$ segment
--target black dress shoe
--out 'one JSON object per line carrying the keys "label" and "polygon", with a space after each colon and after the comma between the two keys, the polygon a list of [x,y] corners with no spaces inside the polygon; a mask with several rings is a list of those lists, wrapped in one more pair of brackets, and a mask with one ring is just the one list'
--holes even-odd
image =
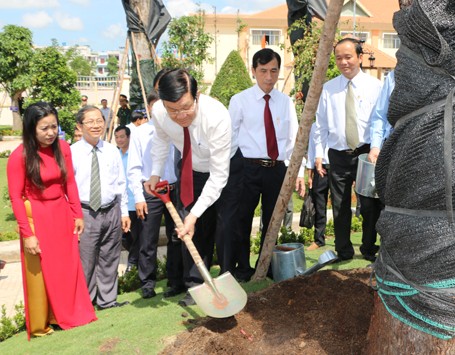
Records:
{"label": "black dress shoe", "polygon": [[116,302],[110,305],[105,307],[97,306],[97,309],[101,311],[102,310],[113,308],[122,307],[129,304],[131,302],[127,301],[126,301],[119,303],[120,302]]}
{"label": "black dress shoe", "polygon": [[142,289],[142,298],[144,299],[148,299],[156,296],[156,293],[154,289]]}
{"label": "black dress shoe", "polygon": [[171,287],[166,291],[163,293],[163,297],[165,297],[166,298],[175,296],[184,292],[187,290],[186,287],[182,286],[179,286],[175,287]]}
{"label": "black dress shoe", "polygon": [[189,292],[187,292],[184,298],[179,301],[178,304],[181,306],[191,306],[196,304],[196,303],[192,297]]}
{"label": "black dress shoe", "polygon": [[344,257],[338,256],[337,259],[336,259],[331,263],[339,263],[345,261],[351,260],[353,259],[352,255],[351,257]]}

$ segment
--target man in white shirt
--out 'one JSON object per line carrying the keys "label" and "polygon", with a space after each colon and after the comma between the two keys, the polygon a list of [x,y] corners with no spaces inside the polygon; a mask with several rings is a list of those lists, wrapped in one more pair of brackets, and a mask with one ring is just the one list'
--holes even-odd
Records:
{"label": "man in white shirt", "polygon": [[[160,199],[144,191],[143,183],[149,179],[152,174],[152,161],[150,155],[153,147],[152,140],[156,130],[152,120],[144,124],[139,126],[133,131],[130,144],[130,151],[128,159],[128,176],[129,185],[133,190],[136,212],[141,224],[139,235],[139,256],[138,271],[142,286],[142,292],[143,298],[149,298],[156,295],[155,290],[157,271],[157,253],[161,221],[164,213],[166,233],[168,239],[166,265],[167,276],[170,288],[164,293],[164,297],[172,297],[187,290],[183,282],[183,268],[181,240],[174,235],[175,226],[171,216]],[[172,190],[170,194],[172,200],[176,202],[176,183],[177,179],[174,166],[174,149],[171,147],[164,169],[162,179],[168,181]],[[154,104],[159,98],[154,90],[146,97],[151,112]]]}
{"label": "man in white shirt", "polygon": [[[261,238],[261,249],[286,171],[286,160],[290,160],[298,128],[298,122],[294,105],[290,97],[282,93],[274,88],[279,76],[281,60],[279,54],[268,48],[259,51],[253,56],[252,71],[258,84],[232,97],[229,106],[229,111],[232,121],[233,142],[238,145],[244,157],[244,180],[241,205],[239,211],[240,240],[236,248],[238,253],[237,260],[238,264],[235,275],[239,280],[248,281],[254,272],[249,263],[251,229],[255,210],[261,197],[263,226]],[[270,109],[274,134],[268,135],[265,121],[267,101]],[[304,164],[299,175],[304,176]],[[271,142],[273,147],[268,145],[268,136]]]}
{"label": "man in white shirt", "polygon": [[[148,182],[144,184],[146,191],[151,192],[162,176],[171,143],[182,153],[182,161],[179,193],[182,204],[178,208],[184,216],[184,227],[179,232],[179,237],[190,235],[207,268],[211,266],[216,230],[217,251],[221,272],[232,270],[234,227],[236,213],[240,197],[242,162],[240,151],[237,146],[231,143],[231,122],[228,111],[219,101],[198,93],[196,80],[186,71],[180,68],[166,73],[160,78],[158,90],[161,101],[155,103],[152,118],[157,132],[153,138],[152,163],[152,175]],[[204,282],[186,248],[183,255],[185,286],[191,287]],[[191,157],[192,162],[192,173],[188,172],[193,181],[191,186],[181,189],[189,180],[182,177],[186,170],[185,159]],[[180,304],[185,305],[195,304],[188,292]],[[185,136],[191,141],[190,154],[184,154]]]}
{"label": "man in white shirt", "polygon": [[107,99],[102,99],[101,102],[102,107],[100,109],[104,117],[105,121],[105,131],[107,135],[109,130],[113,114],[111,108],[107,107],[108,101],[107,103]]}
{"label": "man in white shirt", "polygon": [[[352,217],[351,204],[352,187],[356,179],[358,155],[369,152],[370,146],[369,118],[381,89],[381,81],[361,71],[362,55],[363,50],[358,39],[344,38],[337,43],[335,50],[336,64],[342,74],[326,83],[323,88],[316,115],[315,145],[316,153],[315,169],[321,177],[327,173],[322,164],[325,149],[329,148],[328,154],[330,165],[329,180],[333,206],[335,237],[335,246],[339,260],[351,260],[355,253],[350,239],[351,221]],[[380,213],[380,207],[370,199],[360,196],[363,233],[361,251],[365,259],[375,261],[375,255],[379,248],[376,244],[376,232],[375,225]],[[350,124],[347,119],[355,116],[355,124]],[[347,97],[352,97],[351,104],[347,106]]]}
{"label": "man in white shirt", "polygon": [[[117,148],[111,144],[101,140],[104,130],[105,121],[100,109],[94,106],[85,106],[76,114],[76,122],[83,135],[82,139],[71,146],[73,165],[84,217],[85,228],[83,233],[80,237],[80,255],[90,295],[93,303],[97,304],[99,310],[115,307],[120,307],[129,303],[127,302],[117,303],[118,280],[117,275],[121,249],[121,241],[122,231],[127,232],[130,228],[130,221],[128,213],[126,183],[121,158]],[[100,175],[96,182],[91,178]]]}

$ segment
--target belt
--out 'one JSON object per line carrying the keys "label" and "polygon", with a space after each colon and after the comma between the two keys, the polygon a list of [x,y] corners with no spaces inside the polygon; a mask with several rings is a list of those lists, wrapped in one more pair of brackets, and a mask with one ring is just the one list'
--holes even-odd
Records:
{"label": "belt", "polygon": [[365,144],[353,150],[351,149],[340,151],[347,154],[357,156],[364,153],[368,153],[370,149],[370,144]]}
{"label": "belt", "polygon": [[284,165],[284,161],[276,160],[264,159],[260,159],[244,158],[244,159],[247,163],[259,165],[263,167],[271,168],[279,165]]}
{"label": "belt", "polygon": [[[100,207],[96,212],[105,212],[109,211],[112,207],[116,205],[117,199],[116,197],[113,201]],[[88,205],[90,204],[86,203],[81,202],[81,207],[88,210],[95,211]]]}

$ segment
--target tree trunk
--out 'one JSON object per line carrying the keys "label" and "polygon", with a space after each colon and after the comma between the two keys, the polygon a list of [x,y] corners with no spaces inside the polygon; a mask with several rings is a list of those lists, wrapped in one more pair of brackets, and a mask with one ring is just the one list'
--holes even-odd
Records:
{"label": "tree trunk", "polygon": [[430,354],[434,355],[439,354],[455,354],[455,339],[447,340],[443,340],[413,328],[393,317],[385,308],[377,293],[376,292],[374,302],[374,311],[370,323],[367,339],[367,344],[364,350],[364,355],[407,354]]}
{"label": "tree trunk", "polygon": [[23,126],[22,123],[22,119],[19,110],[19,98],[21,97],[22,93],[23,92],[18,92],[20,93],[15,93],[11,98],[11,103],[13,119],[13,123],[12,130],[14,131],[18,131],[22,130]]}
{"label": "tree trunk", "polygon": [[303,159],[307,152],[308,142],[310,129],[315,115],[329,63],[330,55],[332,51],[337,26],[344,0],[332,0],[329,5],[323,31],[318,49],[315,66],[308,95],[302,115],[294,149],[291,158],[284,181],[271,218],[255,274],[253,276],[254,281],[265,279],[276,241],[285,210],[294,188],[299,168]]}

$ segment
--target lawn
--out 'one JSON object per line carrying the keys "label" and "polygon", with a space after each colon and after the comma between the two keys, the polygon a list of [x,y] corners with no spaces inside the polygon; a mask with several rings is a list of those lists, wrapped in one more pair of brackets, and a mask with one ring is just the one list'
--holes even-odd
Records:
{"label": "lawn", "polygon": [[[85,326],[66,331],[59,331],[50,336],[33,339],[28,343],[25,332],[18,334],[12,338],[0,343],[0,351],[1,355],[34,354],[97,354],[101,353],[118,354],[155,354],[162,350],[179,333],[191,328],[191,320],[203,316],[199,308],[195,306],[183,308],[177,304],[180,296],[168,299],[163,299],[161,294],[167,280],[159,281],[157,289],[158,296],[150,300],[143,300],[138,291],[125,294],[119,296],[119,301],[129,300],[132,304],[121,308],[97,312],[99,320]],[[365,267],[370,263],[362,259],[358,250],[361,238],[361,233],[354,233],[352,238],[356,251],[356,256],[353,260],[327,266],[326,268],[339,270]],[[329,238],[326,246],[315,251],[305,252],[308,267],[315,263],[319,255],[325,250],[334,249],[333,243],[335,239]],[[268,286],[272,282],[268,280],[258,283],[251,282],[242,284],[247,292],[253,292]],[[218,269],[214,266],[212,273],[217,273]],[[254,264],[256,257],[255,255],[250,262]]]}

